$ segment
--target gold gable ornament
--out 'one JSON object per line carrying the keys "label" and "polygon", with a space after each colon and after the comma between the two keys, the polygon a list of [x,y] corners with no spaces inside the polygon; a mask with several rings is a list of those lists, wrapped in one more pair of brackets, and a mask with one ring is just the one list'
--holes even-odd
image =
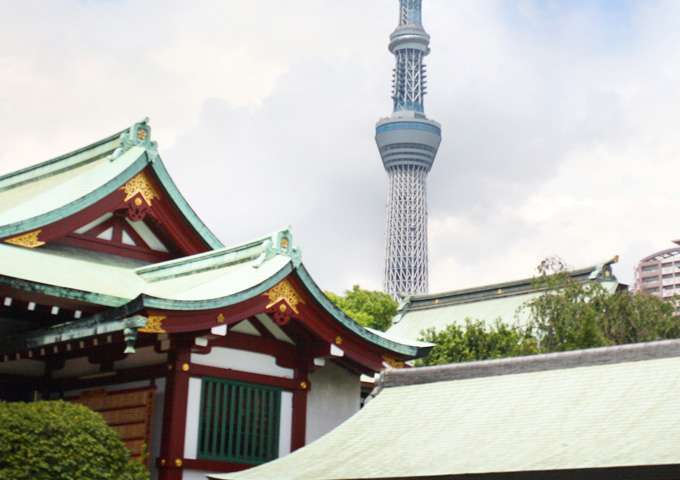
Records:
{"label": "gold gable ornament", "polygon": [[28,233],[5,240],[5,242],[11,244],[27,248],[35,248],[40,246],[45,245],[45,242],[39,240],[38,237],[42,230],[39,229]]}
{"label": "gold gable ornament", "polygon": [[147,318],[147,322],[146,327],[138,329],[139,332],[150,333],[167,333],[163,328],[162,322],[167,318],[166,316],[154,315],[149,315]]}
{"label": "gold gable ornament", "polygon": [[[120,190],[124,190],[126,197],[123,202],[127,202],[139,194],[150,208],[152,205],[152,199],[161,200],[159,193],[154,188],[144,172],[141,172],[127,182]],[[138,202],[137,205],[141,205]]]}
{"label": "gold gable ornament", "polygon": [[283,301],[298,315],[297,304],[306,304],[297,293],[290,283],[285,279],[282,281],[267,292],[263,294],[269,298],[270,302],[266,307],[268,309],[270,308],[280,301]]}
{"label": "gold gable ornament", "polygon": [[397,360],[387,355],[383,355],[382,358],[384,362],[384,366],[385,365],[391,368],[402,368],[404,367],[404,363]]}
{"label": "gold gable ornament", "polygon": [[289,281],[285,279],[268,291],[262,295],[269,297],[270,302],[266,307],[267,311],[280,302],[282,302],[277,310],[272,312],[275,322],[280,325],[286,325],[290,320],[290,313],[287,311],[289,307],[295,314],[299,313],[297,306],[300,304],[305,304],[304,300],[299,296]]}

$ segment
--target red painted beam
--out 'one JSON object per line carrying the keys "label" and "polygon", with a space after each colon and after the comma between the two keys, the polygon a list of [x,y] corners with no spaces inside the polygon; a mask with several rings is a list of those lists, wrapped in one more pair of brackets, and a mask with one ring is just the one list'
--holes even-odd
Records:
{"label": "red painted beam", "polygon": [[230,369],[226,369],[196,364],[195,363],[190,365],[189,374],[193,377],[201,377],[205,376],[246,382],[256,384],[273,386],[281,388],[284,390],[291,391],[303,390],[299,380],[246,372]]}

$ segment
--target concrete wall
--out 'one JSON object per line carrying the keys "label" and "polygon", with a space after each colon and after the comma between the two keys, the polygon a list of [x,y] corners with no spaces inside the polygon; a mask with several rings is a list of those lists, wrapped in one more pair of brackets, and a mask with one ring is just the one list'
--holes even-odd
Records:
{"label": "concrete wall", "polygon": [[332,430],[358,411],[360,407],[360,377],[331,362],[327,361],[324,367],[318,368],[309,375],[311,388],[308,394],[307,409],[306,445]]}

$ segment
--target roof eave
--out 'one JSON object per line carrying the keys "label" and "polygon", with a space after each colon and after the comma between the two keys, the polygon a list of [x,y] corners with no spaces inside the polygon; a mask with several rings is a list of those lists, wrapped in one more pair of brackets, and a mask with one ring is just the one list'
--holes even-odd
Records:
{"label": "roof eave", "polygon": [[367,342],[401,355],[408,359],[424,357],[429,353],[433,346],[423,346],[421,347],[408,345],[392,341],[382,336],[373,333],[357,323],[349,317],[327,297],[311,278],[304,265],[300,264],[296,269],[296,273],[298,277],[312,296],[324,309],[331,317],[345,328],[351,331]]}
{"label": "roof eave", "polygon": [[200,219],[181,194],[159,158],[151,163],[151,168],[168,195],[198,236],[212,249],[220,249],[225,247]]}

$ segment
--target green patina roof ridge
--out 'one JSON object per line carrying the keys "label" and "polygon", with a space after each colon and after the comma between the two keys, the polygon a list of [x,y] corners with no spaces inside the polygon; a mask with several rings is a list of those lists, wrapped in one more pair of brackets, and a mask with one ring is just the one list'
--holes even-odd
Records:
{"label": "green patina roof ridge", "polygon": [[[267,241],[275,237],[280,233],[288,231],[284,229],[264,237],[231,247],[227,247],[189,256],[137,268],[135,272],[147,281],[152,282],[189,275],[226,267],[254,260],[261,256],[267,248]],[[204,265],[194,268],[190,267],[197,264]]]}
{"label": "green patina roof ridge", "polygon": [[[105,157],[116,149],[119,145],[119,136],[129,129],[124,130],[86,146],[52,159],[0,176],[0,191],[2,191],[10,189],[70,170]],[[72,163],[68,163],[61,167],[57,167],[58,164],[66,162],[68,160],[96,149],[97,147],[104,146],[109,143],[112,143],[111,147],[99,152],[92,156],[83,156],[83,158]],[[55,167],[55,170],[50,170],[49,167]],[[11,182],[12,179],[17,181]]]}
{"label": "green patina roof ridge", "polygon": [[[399,307],[400,312],[405,309],[411,310],[431,308],[437,308],[453,304],[476,301],[491,297],[498,298],[502,296],[518,295],[536,290],[534,284],[535,277],[523,279],[445,292],[408,296]],[[570,271],[568,273],[571,278],[580,281],[586,281],[590,279],[595,279],[593,275],[598,276],[606,266],[616,263],[617,259],[613,258],[607,262]],[[616,282],[616,277],[612,275],[607,280]],[[436,299],[440,302],[435,303]]]}

